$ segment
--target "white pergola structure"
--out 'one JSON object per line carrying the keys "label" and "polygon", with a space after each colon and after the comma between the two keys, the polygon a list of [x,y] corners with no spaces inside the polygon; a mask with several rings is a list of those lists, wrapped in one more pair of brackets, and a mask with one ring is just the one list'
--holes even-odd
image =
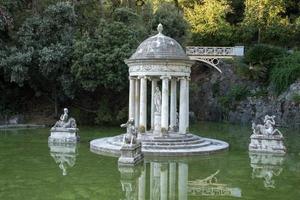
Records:
{"label": "white pergola structure", "polygon": [[[160,126],[161,126],[161,133],[166,133],[169,131],[174,131],[178,121],[179,133],[184,134],[187,132],[189,124],[189,84],[191,69],[191,67],[194,61],[190,60],[183,49],[178,42],[173,39],[162,34],[163,27],[159,23],[158,30],[158,34],[150,37],[140,44],[135,53],[127,60],[124,61],[129,67],[129,78],[130,82],[129,87],[129,119],[134,119],[136,128],[138,127],[140,133],[150,132],[154,130],[155,122],[155,114],[154,95],[156,87],[161,87],[162,94]],[[151,127],[150,131],[147,131],[147,125],[148,123],[147,114],[150,110],[151,114]],[[148,97],[148,91],[150,88],[151,84],[151,98]],[[179,110],[179,120],[177,120],[177,113]],[[152,106],[148,111],[148,104]],[[146,102],[150,98],[152,102]]]}

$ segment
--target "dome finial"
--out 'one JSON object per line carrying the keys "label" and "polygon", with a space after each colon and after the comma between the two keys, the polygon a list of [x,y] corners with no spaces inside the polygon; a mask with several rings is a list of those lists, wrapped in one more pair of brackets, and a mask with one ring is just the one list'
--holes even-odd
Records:
{"label": "dome finial", "polygon": [[157,28],[158,32],[161,34],[163,30],[163,26],[160,22]]}

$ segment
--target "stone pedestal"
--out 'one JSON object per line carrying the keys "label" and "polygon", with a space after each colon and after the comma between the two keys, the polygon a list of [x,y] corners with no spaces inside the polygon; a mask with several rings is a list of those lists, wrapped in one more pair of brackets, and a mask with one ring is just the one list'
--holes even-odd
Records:
{"label": "stone pedestal", "polygon": [[249,145],[249,151],[252,152],[271,153],[285,154],[286,152],[286,148],[283,143],[283,136],[279,135],[270,135],[256,134],[252,134],[250,138],[251,139],[251,143]]}
{"label": "stone pedestal", "polygon": [[62,128],[58,127],[56,128],[52,128],[50,131],[50,135],[48,139],[48,142],[51,143],[76,143],[79,138],[78,134],[79,130],[80,129],[74,128]]}
{"label": "stone pedestal", "polygon": [[155,112],[154,115],[154,128],[153,133],[156,134],[160,134],[161,132],[161,114],[157,112]]}
{"label": "stone pedestal", "polygon": [[143,160],[143,155],[141,149],[141,144],[139,141],[138,143],[130,145],[126,144],[123,145],[120,150],[121,152],[121,156],[118,160],[118,165],[121,166],[133,166],[139,163]]}

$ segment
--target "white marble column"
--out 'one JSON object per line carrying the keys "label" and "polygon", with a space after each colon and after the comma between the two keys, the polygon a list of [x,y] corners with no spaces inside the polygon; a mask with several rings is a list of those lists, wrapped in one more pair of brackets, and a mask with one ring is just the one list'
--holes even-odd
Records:
{"label": "white marble column", "polygon": [[186,129],[187,133],[189,130],[189,110],[190,112],[189,107],[189,87],[190,77],[188,77],[187,80],[187,114],[186,125]]}
{"label": "white marble column", "polygon": [[152,78],[151,83],[151,130],[154,130],[154,114],[155,110],[154,99],[155,90],[157,86],[157,82],[158,80],[154,78]]}
{"label": "white marble column", "polygon": [[178,200],[187,200],[188,194],[188,164],[186,163],[179,163],[178,166]]}
{"label": "white marble column", "polygon": [[160,198],[161,196],[160,200],[168,200],[168,166],[166,164],[162,164],[161,166],[160,173]]}
{"label": "white marble column", "polygon": [[162,133],[166,133],[168,131],[169,125],[169,78],[171,78],[167,76],[163,76],[161,77],[162,81],[162,103],[161,120],[161,125]]}
{"label": "white marble column", "polygon": [[186,132],[187,124],[186,120],[187,116],[187,81],[186,77],[181,77],[180,80],[180,99],[179,116],[179,132],[183,134],[187,133]]}
{"label": "white marble column", "polygon": [[169,200],[175,200],[176,194],[176,163],[169,163]]}
{"label": "white marble column", "polygon": [[134,119],[135,117],[135,78],[131,77],[129,77],[129,112],[128,119]]}
{"label": "white marble column", "polygon": [[138,79],[136,79],[135,84],[135,127],[139,127],[139,123],[140,111],[140,80]]}
{"label": "white marble column", "polygon": [[177,108],[177,101],[176,103],[177,97],[177,80],[174,78],[172,78],[171,81],[171,88],[170,105],[170,127],[172,131],[173,129],[173,132],[176,125],[177,118],[176,114]]}
{"label": "white marble column", "polygon": [[141,133],[145,133],[147,128],[147,80],[146,76],[142,76],[141,78],[140,76],[140,116],[139,123],[140,121],[139,128],[139,129]]}

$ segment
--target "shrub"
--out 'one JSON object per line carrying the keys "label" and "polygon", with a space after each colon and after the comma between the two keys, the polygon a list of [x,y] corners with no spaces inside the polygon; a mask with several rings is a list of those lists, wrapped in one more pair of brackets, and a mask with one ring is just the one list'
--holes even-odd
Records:
{"label": "shrub", "polygon": [[235,103],[241,101],[245,99],[249,96],[251,95],[250,91],[247,86],[243,85],[235,85],[237,86],[233,86],[227,94],[223,96],[220,96],[218,99],[219,102],[224,109],[227,110],[233,106],[234,104]]}
{"label": "shrub", "polygon": [[300,104],[300,94],[295,94],[292,96],[292,100],[296,103]]}
{"label": "shrub", "polygon": [[238,60],[236,60],[237,68],[237,73],[249,79],[253,80],[257,80],[261,82],[267,82],[269,78],[269,73],[276,59],[282,57],[286,54],[284,49],[268,45],[263,44],[259,44],[249,48],[245,55],[244,59]]}
{"label": "shrub", "polygon": [[290,85],[300,78],[300,52],[296,52],[294,53],[281,58],[276,59],[276,62],[274,67],[271,72],[271,82],[275,87],[275,91],[279,94],[289,87],[289,85]]}

